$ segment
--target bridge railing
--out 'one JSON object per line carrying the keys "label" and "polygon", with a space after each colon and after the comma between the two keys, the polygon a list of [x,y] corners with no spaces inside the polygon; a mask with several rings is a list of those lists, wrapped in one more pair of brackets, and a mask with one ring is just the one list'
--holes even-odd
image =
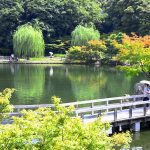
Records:
{"label": "bridge railing", "polygon": [[[118,121],[119,118],[117,117],[121,111],[127,111],[127,115],[126,119],[131,119],[134,117],[133,113],[136,108],[140,107],[142,111],[142,116],[146,116],[147,115],[146,106],[148,104],[150,104],[150,101],[143,101],[143,99],[144,95],[125,95],[127,96],[108,98],[92,100],[81,101],[77,102],[65,103],[59,104],[66,107],[70,106],[74,106],[75,108],[74,112],[76,117],[81,117],[89,115],[92,116],[97,115],[95,116],[100,116],[104,114],[112,113],[113,115],[113,121]],[[42,107],[50,107],[50,108],[54,107],[54,104],[41,104],[37,105],[14,105],[15,112],[19,114],[20,110],[25,109],[36,109]]]}
{"label": "bridge railing", "polygon": [[117,117],[120,112],[121,112],[120,108],[125,108],[126,112],[128,115],[129,116],[125,116],[126,121],[128,119],[132,119],[133,117],[135,118],[134,114],[133,116],[133,111],[138,108],[141,108],[142,112],[142,114],[139,114],[141,115],[136,117],[146,116],[147,114],[147,105],[150,104],[150,101],[135,101],[133,102],[125,102],[121,104],[109,104],[108,106],[104,106],[104,105],[96,107],[84,109],[79,109],[75,110],[76,115],[77,117],[79,116],[83,118],[84,118],[85,113],[87,115],[88,113],[93,114],[90,112],[94,112],[93,115],[102,116],[104,114],[110,113],[106,111],[109,110],[107,109],[111,110],[112,115],[113,113],[113,118],[115,118],[111,121],[118,121],[118,117]]}
{"label": "bridge railing", "polygon": [[[136,101],[136,99],[142,99],[144,95],[128,95],[120,97],[106,98],[101,99],[89,100],[76,102],[64,103],[60,104],[63,106],[67,106],[66,107],[73,105],[75,108],[76,109],[89,108],[93,108],[97,106],[103,105],[104,106],[108,106],[110,104],[123,104],[124,102],[131,101]],[[36,109],[42,107],[54,107],[54,104],[39,104],[37,105],[14,105],[14,109],[18,112],[23,109]],[[109,107],[107,110],[108,113],[109,109]],[[122,109],[121,107],[120,109]]]}

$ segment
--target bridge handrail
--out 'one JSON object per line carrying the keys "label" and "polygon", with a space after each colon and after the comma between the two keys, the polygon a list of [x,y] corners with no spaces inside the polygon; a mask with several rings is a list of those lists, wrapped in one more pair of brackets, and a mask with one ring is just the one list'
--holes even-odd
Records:
{"label": "bridge handrail", "polygon": [[98,107],[98,106],[92,108],[84,109],[78,109],[74,111],[79,114],[80,113],[90,112],[95,111],[103,110],[119,108],[128,107],[133,106],[131,107],[139,105],[150,104],[150,101],[138,101],[136,102],[128,102],[121,104],[116,104],[118,105],[114,104],[110,104],[107,106],[108,105],[103,105]]}
{"label": "bridge handrail", "polygon": [[[129,95],[120,97],[106,98],[101,99],[89,100],[76,102],[66,103],[60,104],[63,106],[72,106],[70,105],[78,106],[84,104],[92,104],[100,102],[107,102],[107,106],[109,102],[112,101],[120,100],[121,102],[121,100],[130,99],[141,98],[145,96],[143,95]],[[33,109],[41,107],[54,107],[54,104],[38,104],[36,105],[14,105],[14,109]]]}

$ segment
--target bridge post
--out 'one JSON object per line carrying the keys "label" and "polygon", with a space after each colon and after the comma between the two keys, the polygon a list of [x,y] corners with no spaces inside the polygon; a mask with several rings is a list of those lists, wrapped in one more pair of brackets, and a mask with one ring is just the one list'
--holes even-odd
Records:
{"label": "bridge post", "polygon": [[[122,106],[123,101],[121,98],[120,103]],[[121,112],[122,111],[122,107],[120,107]]]}
{"label": "bridge post", "polygon": [[130,106],[129,111],[129,118],[132,118],[132,106]]}
{"label": "bridge post", "polygon": [[[94,103],[92,101],[91,106],[92,109],[94,106]],[[94,111],[92,110],[91,115],[94,115]]]}
{"label": "bridge post", "polygon": [[108,130],[106,130],[106,133],[109,135],[113,133],[113,126],[111,124]]}
{"label": "bridge post", "polygon": [[147,109],[146,106],[148,104],[144,104],[144,109],[143,107],[144,111],[143,109],[144,113],[144,116],[146,116]]}
{"label": "bridge post", "polygon": [[137,122],[133,124],[132,127],[133,131],[135,132],[139,132],[140,130],[140,122]]}
{"label": "bridge post", "polygon": [[[107,107],[109,103],[109,102],[107,99],[106,104]],[[106,112],[108,113],[108,107]]]}
{"label": "bridge post", "polygon": [[102,110],[99,110],[98,113],[98,117],[102,116]]}
{"label": "bridge post", "polygon": [[20,112],[20,108],[17,108],[17,112],[19,113]]}
{"label": "bridge post", "polygon": [[114,113],[114,121],[117,121],[117,108],[115,108]]}

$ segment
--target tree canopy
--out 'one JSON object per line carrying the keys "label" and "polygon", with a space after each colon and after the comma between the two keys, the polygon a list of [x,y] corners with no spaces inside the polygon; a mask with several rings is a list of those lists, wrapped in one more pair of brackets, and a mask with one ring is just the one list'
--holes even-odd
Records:
{"label": "tree canopy", "polygon": [[97,26],[98,30],[102,33],[108,33],[117,30],[128,33],[132,32],[136,32],[138,34],[143,35],[150,34],[150,22],[149,24],[150,16],[150,4],[149,0],[110,0],[78,0],[12,0],[1,0],[0,7],[0,22],[2,22],[0,29],[0,43],[1,47],[8,48],[12,47],[12,38],[14,30],[19,26],[28,23],[32,25],[39,25],[43,33],[46,43],[50,42],[51,38],[55,38],[67,36],[74,30],[77,25],[83,25],[91,22]]}
{"label": "tree canopy", "polygon": [[110,32],[114,30],[121,31],[127,33],[135,32],[136,33],[142,35],[150,34],[150,12],[150,1],[148,0],[104,0],[103,2],[102,0],[103,6],[102,10],[103,9],[106,14],[107,12],[107,17],[104,24],[104,30],[109,30]]}
{"label": "tree canopy", "polygon": [[4,22],[3,23],[0,28],[0,43],[1,47],[8,47],[13,44],[12,43],[12,36],[15,29],[19,26],[28,23],[39,26],[43,32],[44,36],[46,42],[49,42],[51,36],[52,37],[58,37],[62,36],[71,35],[70,34],[78,24],[82,24],[92,22],[94,23],[103,21],[104,15],[102,12],[101,5],[98,1],[92,0],[94,1],[88,0],[13,0],[15,1],[9,0],[2,0],[0,6],[0,22]]}
{"label": "tree canopy", "polygon": [[125,35],[122,44],[116,44],[117,48],[119,48],[119,50],[118,59],[123,62],[126,65],[118,67],[122,70],[126,70],[125,71],[130,74],[136,75],[142,72],[148,77],[150,78],[150,36],[139,37],[135,35],[134,35],[131,37]]}
{"label": "tree canopy", "polygon": [[45,47],[43,37],[43,35],[40,29],[33,28],[32,26],[28,25],[22,25],[22,27],[21,25],[15,33],[14,32],[13,39],[13,47],[15,55],[20,56],[33,57],[37,57],[44,56],[44,51]]}
{"label": "tree canopy", "polygon": [[100,38],[100,34],[98,30],[96,30],[92,27],[86,27],[79,25],[79,27],[78,25],[72,33],[71,36],[72,36],[71,40],[71,44],[74,46],[83,46],[87,45],[89,41],[94,40],[99,40]]}

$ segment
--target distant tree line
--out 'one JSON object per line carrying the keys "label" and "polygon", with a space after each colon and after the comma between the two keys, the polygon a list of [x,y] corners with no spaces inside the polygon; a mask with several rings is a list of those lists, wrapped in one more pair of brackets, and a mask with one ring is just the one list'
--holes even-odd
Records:
{"label": "distant tree line", "polygon": [[49,44],[52,39],[58,39],[64,37],[70,36],[72,31],[74,30],[77,25],[94,24],[100,33],[108,33],[112,32],[117,31],[128,33],[134,32],[139,35],[145,35],[150,33],[150,9],[149,11],[150,4],[149,0],[88,0],[12,0],[1,0],[0,7],[0,20],[1,24],[0,29],[0,51],[4,49],[12,49],[12,39],[14,31],[17,30],[17,27],[28,23],[34,27],[38,26],[42,30],[45,42]]}

